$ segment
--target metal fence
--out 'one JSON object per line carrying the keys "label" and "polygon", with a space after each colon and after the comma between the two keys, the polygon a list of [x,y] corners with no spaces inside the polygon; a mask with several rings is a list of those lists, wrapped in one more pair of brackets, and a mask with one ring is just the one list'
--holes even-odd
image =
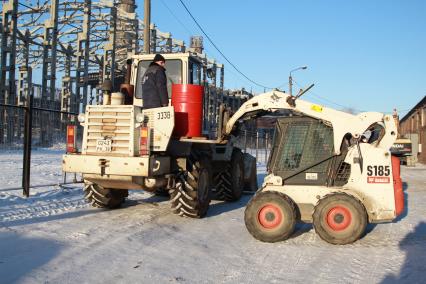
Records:
{"label": "metal fence", "polygon": [[271,152],[273,140],[273,136],[274,130],[267,128],[266,129],[262,128],[263,129],[247,130],[243,130],[240,134],[236,144],[240,148],[241,148],[243,152],[248,153],[255,157],[258,164],[262,164],[266,165],[268,162],[269,156]]}
{"label": "metal fence", "polygon": [[[41,102],[32,98],[21,105],[0,104],[0,159],[4,168],[0,173],[0,175],[10,175],[1,177],[7,181],[8,188],[1,188],[0,191],[9,190],[17,190],[22,189],[24,195],[28,197],[30,188],[60,185],[77,182],[77,176],[68,177],[64,174],[60,173],[49,177],[42,177],[46,174],[43,170],[45,166],[51,163],[56,163],[60,172],[61,160],[57,158],[59,153],[65,153],[66,143],[66,133],[67,125],[72,125],[77,124],[77,114],[58,110],[61,106],[54,107],[58,109],[43,108]],[[77,135],[81,137],[82,129],[78,125],[77,130]],[[53,159],[58,161],[52,161],[52,150],[54,155]],[[32,153],[36,154],[32,159]],[[51,151],[45,151],[49,148]],[[36,171],[32,173],[33,168]],[[36,182],[32,182],[33,178]]]}

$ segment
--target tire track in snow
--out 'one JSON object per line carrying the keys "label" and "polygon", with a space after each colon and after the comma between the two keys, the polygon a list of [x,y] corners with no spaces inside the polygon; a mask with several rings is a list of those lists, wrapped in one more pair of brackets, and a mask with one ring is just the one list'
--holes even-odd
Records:
{"label": "tire track in snow", "polygon": [[24,220],[28,220],[33,218],[44,217],[54,215],[68,211],[80,208],[84,208],[89,206],[82,197],[75,199],[59,200],[55,198],[49,199],[45,199],[34,206],[29,206],[21,208],[17,207],[19,206],[12,207],[0,213],[0,223],[3,222],[5,223],[13,221]]}

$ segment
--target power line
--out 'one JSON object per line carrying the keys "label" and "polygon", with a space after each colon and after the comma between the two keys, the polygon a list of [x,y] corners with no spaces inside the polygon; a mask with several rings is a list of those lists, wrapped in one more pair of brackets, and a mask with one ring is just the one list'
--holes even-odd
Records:
{"label": "power line", "polygon": [[[313,95],[312,96],[318,99],[329,103],[346,109],[352,109],[358,112],[366,112],[366,110],[362,110],[347,106],[343,105],[328,99],[321,96],[312,91],[308,92]],[[396,106],[395,108],[397,109],[398,113],[402,113],[407,112],[411,110],[411,108],[407,109],[399,110]],[[381,111],[381,113],[385,113],[390,114],[388,113],[393,113],[393,111]],[[297,82],[293,80],[294,83],[301,88],[303,87]]]}
{"label": "power line", "polygon": [[274,89],[274,88],[263,85],[251,79],[236,67],[224,54],[217,46],[209,36],[204,30],[189,10],[182,0],[179,0],[179,1],[190,16],[201,31],[206,37],[213,46],[229,64],[241,75],[246,79],[252,83],[260,87],[267,89]]}
{"label": "power line", "polygon": [[[327,102],[334,105],[344,108],[348,109],[352,109],[359,112],[364,112],[364,110],[361,110],[354,108],[343,105],[328,99],[321,96],[312,91],[308,92],[310,93],[315,97],[319,99]],[[297,81],[293,80],[294,83],[301,88],[303,88]]]}
{"label": "power line", "polygon": [[176,15],[168,5],[162,0],[161,1],[164,6],[165,6],[168,11],[182,27],[187,31],[190,36],[192,35],[192,33],[186,25],[184,24],[183,23]]}
{"label": "power line", "polygon": [[[179,19],[173,11],[166,3],[164,0],[160,0],[163,5],[168,11],[171,15],[186,31],[189,36],[191,36],[195,34]],[[244,83],[244,81],[237,74],[232,71],[232,69],[229,69],[229,72],[234,75],[235,75],[235,77],[239,82]],[[211,53],[209,49],[205,48],[204,49],[208,52],[206,53]],[[253,86],[251,85],[250,85],[251,87]]]}

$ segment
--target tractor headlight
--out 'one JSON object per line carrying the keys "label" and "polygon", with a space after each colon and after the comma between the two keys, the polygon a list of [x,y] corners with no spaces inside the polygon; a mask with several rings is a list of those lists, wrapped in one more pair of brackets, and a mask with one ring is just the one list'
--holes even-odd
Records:
{"label": "tractor headlight", "polygon": [[144,121],[144,115],[141,113],[140,113],[136,115],[136,122],[141,123]]}
{"label": "tractor headlight", "polygon": [[80,113],[78,116],[78,120],[80,123],[84,123],[85,121],[85,113]]}

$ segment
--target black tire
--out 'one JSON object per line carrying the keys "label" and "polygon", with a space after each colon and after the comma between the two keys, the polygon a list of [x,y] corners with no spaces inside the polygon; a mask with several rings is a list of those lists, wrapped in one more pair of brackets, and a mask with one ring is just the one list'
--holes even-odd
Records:
{"label": "black tire", "polygon": [[157,188],[154,192],[155,195],[157,196],[166,197],[170,197],[170,195],[168,191],[169,190],[167,190],[164,188]]}
{"label": "black tire", "polygon": [[257,183],[257,169],[256,160],[254,157],[247,153],[245,153],[244,156],[244,161],[247,161],[248,165],[244,169],[244,175],[246,178],[249,174],[249,178],[245,180],[244,189],[247,191],[253,192],[253,193],[257,191],[258,188]]}
{"label": "black tire", "polygon": [[176,178],[176,186],[169,191],[171,199],[171,204],[173,212],[179,215],[194,218],[200,218],[206,215],[211,199],[210,195],[211,177],[210,160],[203,157],[194,157],[192,154],[187,160],[187,171],[183,171],[178,174]]}
{"label": "black tire", "polygon": [[125,199],[128,195],[128,190],[116,189],[111,189],[105,188],[93,183],[85,182],[84,192],[84,196],[85,200],[93,206],[93,207],[114,209],[120,207],[122,203],[124,203]]}
{"label": "black tire", "polygon": [[313,225],[317,234],[325,241],[332,244],[341,245],[352,243],[362,237],[365,231],[368,221],[366,210],[360,201],[354,197],[344,193],[335,193],[326,196],[316,205],[313,216]]}
{"label": "black tire", "polygon": [[226,163],[225,169],[220,172],[216,175],[214,179],[215,195],[217,199],[231,202],[239,200],[241,198],[244,186],[244,159],[243,155],[239,149],[235,149],[232,154],[231,162]]}
{"label": "black tire", "polygon": [[264,242],[276,242],[288,239],[294,231],[297,220],[296,215],[295,203],[286,195],[282,193],[274,191],[260,191],[251,199],[246,208],[244,217],[246,228],[254,238]]}

